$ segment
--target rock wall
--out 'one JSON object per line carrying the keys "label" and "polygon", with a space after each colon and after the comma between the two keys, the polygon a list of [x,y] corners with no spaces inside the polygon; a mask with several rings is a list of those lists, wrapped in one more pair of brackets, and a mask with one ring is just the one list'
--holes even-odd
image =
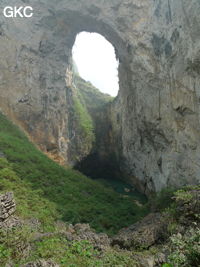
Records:
{"label": "rock wall", "polygon": [[119,110],[119,105],[121,108],[122,142],[122,155],[124,159],[122,168],[127,171],[128,178],[133,177],[132,181],[137,183],[144,192],[157,191],[166,186],[178,186],[187,184],[199,183],[200,179],[199,164],[199,97],[200,83],[198,72],[200,49],[199,35],[197,33],[200,29],[200,21],[198,15],[200,8],[200,2],[194,1],[154,1],[145,16],[145,22],[141,19],[139,24],[135,25],[138,30],[136,35],[130,34],[131,38],[135,39],[131,46],[132,56],[132,62],[130,62],[131,76],[131,84],[126,94],[121,88],[121,95],[120,104],[117,104],[115,110]]}
{"label": "rock wall", "polygon": [[[67,162],[71,162],[71,145],[78,137],[70,125],[70,112],[73,105],[71,88],[72,82],[72,74],[71,51],[77,32],[86,31],[98,32],[107,38],[114,46],[120,62],[119,70],[120,90],[117,98],[111,107],[112,135],[111,149],[116,153],[119,160],[119,164],[127,179],[138,186],[143,192],[158,191],[167,185],[177,186],[192,183],[199,183],[200,179],[200,135],[199,112],[200,86],[200,39],[199,35],[200,27],[200,4],[198,0],[141,0],[97,0],[63,0],[58,3],[52,0],[35,0],[30,3],[34,9],[34,16],[30,19],[11,19],[0,16],[0,106],[2,111],[24,128],[34,141],[44,150],[59,153]],[[8,5],[25,5],[25,1],[15,0]],[[0,1],[0,11],[7,5],[7,1]],[[80,154],[78,147],[76,153]]]}

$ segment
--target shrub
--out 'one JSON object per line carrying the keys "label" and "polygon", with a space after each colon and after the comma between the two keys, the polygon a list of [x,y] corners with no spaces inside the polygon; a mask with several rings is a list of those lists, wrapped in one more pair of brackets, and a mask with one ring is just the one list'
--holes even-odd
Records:
{"label": "shrub", "polygon": [[120,194],[115,192],[112,188],[108,188],[99,182],[90,179],[79,172],[69,168],[65,168],[60,166],[51,160],[37,149],[18,128],[11,123],[0,113],[0,146],[7,159],[7,160],[0,158],[0,178],[0,190],[4,192],[7,191],[13,191],[17,202],[17,214],[25,219],[36,218],[40,221],[45,231],[52,231],[54,221],[60,219],[72,223],[88,223],[99,232],[103,231],[113,235],[120,229],[133,223],[145,215],[149,211],[144,207],[139,207],[133,202],[133,198],[123,198]]}
{"label": "shrub", "polygon": [[86,106],[82,103],[81,102],[78,96],[74,96],[73,100],[74,102],[74,108],[77,121],[80,128],[81,133],[82,132],[84,140],[84,142],[89,143],[95,142],[94,141],[95,139],[93,122],[91,117],[88,112]]}
{"label": "shrub", "polygon": [[183,235],[179,233],[174,235],[170,238],[170,245],[171,253],[169,257],[169,260],[172,265],[179,267],[179,266],[183,267],[187,267],[191,266],[194,267],[198,267],[200,263],[200,229],[198,228],[191,228]]}
{"label": "shrub", "polygon": [[170,206],[173,202],[174,201],[172,197],[173,197],[175,190],[176,189],[170,188],[164,188],[166,189],[162,189],[159,193],[155,194],[154,194],[150,197],[149,202],[148,204],[153,211],[160,211],[160,212],[165,210],[166,208],[170,207]]}

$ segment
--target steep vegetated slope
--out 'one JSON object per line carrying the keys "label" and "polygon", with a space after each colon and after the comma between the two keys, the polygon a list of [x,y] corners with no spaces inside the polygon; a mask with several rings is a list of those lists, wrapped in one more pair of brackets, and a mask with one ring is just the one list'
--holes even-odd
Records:
{"label": "steep vegetated slope", "polygon": [[[30,241],[35,232],[44,233],[55,233],[57,228],[56,223],[59,219],[68,223],[88,223],[98,231],[103,231],[112,234],[124,226],[127,226],[145,215],[148,209],[144,207],[140,207],[134,203],[134,199],[130,198],[126,198],[101,184],[88,178],[79,172],[72,169],[62,167],[51,160],[37,149],[19,129],[9,121],[4,115],[0,114],[0,149],[1,153],[0,164],[0,193],[13,192],[17,207],[16,214],[25,225],[19,229],[13,230],[7,234],[2,234],[0,249],[0,258],[1,266],[10,259],[19,262],[27,256],[22,244]],[[64,249],[64,240],[60,237],[56,238],[47,238],[43,243],[36,245],[37,252],[34,258],[43,257],[50,257],[52,247],[61,251]],[[89,244],[78,244],[71,248],[73,255],[73,250],[79,250],[79,246],[86,247],[86,255]],[[20,249],[15,243],[19,241]]]}
{"label": "steep vegetated slope", "polygon": [[[116,267],[120,266],[127,267],[150,267],[154,266],[171,267],[198,267],[200,262],[199,246],[200,236],[200,219],[199,215],[200,203],[200,187],[195,187],[185,188],[174,193],[170,191],[162,192],[158,198],[154,199],[154,213],[151,213],[140,222],[123,229],[111,239],[105,234],[97,234],[86,224],[81,224],[71,225],[58,220],[59,216],[55,203],[46,199],[43,194],[43,190],[34,190],[31,183],[24,181],[13,171],[14,165],[6,160],[1,152],[0,165],[0,186],[1,190],[0,199],[0,266],[41,267],[57,267],[61,266],[70,267],[90,267],[99,266]],[[15,193],[16,204],[12,193],[4,193],[11,189]],[[165,199],[169,203],[161,205]],[[169,196],[174,196],[171,200]]]}
{"label": "steep vegetated slope", "polygon": [[[76,171],[59,166],[36,148],[19,129],[6,119],[4,115],[0,114],[0,235],[0,266],[21,266],[26,267],[45,266],[54,267],[63,266],[67,267],[104,266],[110,267],[119,266],[127,267],[142,266],[161,266],[166,262],[165,266],[169,267],[174,266],[199,266],[200,259],[199,250],[199,240],[200,236],[199,229],[199,188],[188,188],[177,192],[172,200],[169,198],[173,195],[171,191],[162,192],[158,198],[152,203],[156,212],[147,216],[140,223],[132,224],[147,213],[147,207],[139,205],[133,198],[123,196]],[[89,227],[91,226],[98,231],[102,231],[112,234],[122,227],[127,226],[111,239],[105,234],[97,234]],[[158,214],[164,207],[164,213]],[[81,224],[72,225],[68,223],[74,224],[80,222]],[[162,203],[168,203],[163,207]],[[170,204],[170,208],[166,209]]]}
{"label": "steep vegetated slope", "polygon": [[[52,217],[54,213],[54,218],[59,218],[72,223],[82,222],[89,223],[98,231],[104,231],[112,234],[122,227],[131,223],[137,220],[146,213],[146,210],[135,205],[133,199],[126,198],[101,184],[88,178],[79,172],[66,168],[60,166],[51,160],[37,149],[18,128],[10,122],[0,113],[0,148],[6,159],[3,159],[9,167],[4,166],[4,168],[1,172],[2,184],[1,190],[5,191],[10,190],[14,192],[19,200],[21,209],[24,207],[24,214],[29,213],[33,210],[44,212],[44,219],[47,217]],[[47,203],[47,208],[41,205],[43,201]],[[37,201],[31,200],[32,196],[34,198],[38,197]]]}
{"label": "steep vegetated slope", "polygon": [[[148,1],[130,0],[124,1],[84,0],[60,0],[58,6],[55,0],[42,0],[31,3],[34,10],[38,10],[37,15],[28,20],[26,18],[15,21],[0,17],[0,60],[1,64],[0,103],[1,110],[24,129],[42,149],[62,156],[66,163],[76,162],[76,157],[83,158],[89,151],[76,133],[77,125],[73,123],[71,112],[73,108],[73,101],[71,92],[72,80],[72,48],[77,34],[82,31],[95,32],[102,34],[115,48],[116,54],[119,59],[119,82],[120,88],[117,100],[112,103],[111,125],[109,129],[115,148],[114,152],[119,167],[133,185],[135,185],[146,194],[157,192],[168,186],[183,186],[187,184],[198,184],[200,180],[199,160],[200,150],[199,133],[200,129],[199,116],[199,66],[200,56],[199,41],[200,21],[200,0],[176,0],[170,1],[162,0]],[[0,1],[0,9],[4,8],[6,1]],[[23,5],[24,1],[18,0],[17,5]]]}
{"label": "steep vegetated slope", "polygon": [[113,101],[114,97],[111,96],[107,94],[105,94],[101,92],[96,88],[88,81],[86,81],[82,78],[76,73],[74,73],[74,82],[82,97],[88,110],[91,115],[96,115],[92,112],[100,110],[103,108],[109,103]]}
{"label": "steep vegetated slope", "polygon": [[[92,132],[94,136],[90,153],[88,153],[79,161],[75,164],[75,168],[76,168],[85,174],[91,177],[101,179],[99,178],[113,179],[117,178],[122,180],[122,174],[119,170],[117,161],[115,155],[113,151],[114,150],[112,142],[112,128],[110,115],[111,113],[111,107],[114,100],[115,102],[115,98],[101,92],[90,83],[81,78],[77,72],[74,72],[74,81],[75,91],[78,98],[79,104],[81,104],[83,109],[87,112],[87,116],[90,117],[90,122],[92,122]],[[82,112],[82,118],[85,113],[86,112]]]}
{"label": "steep vegetated slope", "polygon": [[72,76],[73,81],[70,87],[71,95],[70,95],[72,99],[70,112],[69,121],[71,132],[70,149],[72,156],[70,156],[71,160],[71,165],[76,164],[81,161],[93,152],[99,144],[100,136],[106,133],[105,127],[100,129],[98,125],[102,125],[102,120],[104,124],[108,123],[102,119],[102,115],[105,113],[107,104],[112,103],[110,102],[114,99],[110,96],[102,93],[90,83],[81,78],[77,72],[75,63],[74,62]]}

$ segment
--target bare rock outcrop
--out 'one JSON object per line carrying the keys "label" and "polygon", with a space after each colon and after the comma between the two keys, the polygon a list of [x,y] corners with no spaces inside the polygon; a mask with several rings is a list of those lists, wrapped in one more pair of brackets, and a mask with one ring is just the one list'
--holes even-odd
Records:
{"label": "bare rock outcrop", "polygon": [[70,241],[77,241],[86,240],[90,242],[94,247],[100,250],[105,250],[105,249],[110,247],[111,241],[107,234],[101,233],[97,233],[90,228],[89,224],[77,224],[75,225],[70,225],[65,234],[66,239]]}
{"label": "bare rock outcrop", "polygon": [[119,231],[119,232],[114,238],[113,236],[112,243],[114,245],[118,245],[122,248],[148,248],[156,244],[164,238],[167,227],[167,225],[163,219],[162,215],[158,213],[152,213],[148,215],[145,218],[138,222],[130,226]]}
{"label": "bare rock outcrop", "polygon": [[50,260],[46,260],[40,259],[42,260],[39,260],[35,262],[31,262],[24,265],[21,267],[59,267],[59,265],[55,263]]}
{"label": "bare rock outcrop", "polygon": [[[14,121],[23,128],[40,148],[53,155],[57,154],[69,163],[74,163],[77,158],[81,159],[86,152],[81,150],[80,139],[76,131],[77,126],[74,122],[72,80],[72,68],[71,51],[76,35],[82,31],[97,32],[106,37],[114,46],[120,63],[119,68],[120,89],[118,96],[110,107],[110,126],[108,130],[108,141],[103,151],[108,151],[116,156],[118,164],[126,179],[147,194],[152,191],[158,191],[167,186],[181,186],[187,184],[198,184],[200,180],[200,111],[199,107],[200,89],[199,67],[200,57],[200,15],[200,0],[175,0],[171,1],[161,0],[150,1],[146,0],[129,0],[125,1],[115,0],[88,0],[70,1],[62,0],[58,3],[52,0],[41,0],[31,3],[35,15],[31,18],[22,18],[16,19],[0,17],[0,109]],[[7,0],[1,0],[0,5],[0,12],[7,4]],[[14,4],[18,6],[24,5],[24,1],[18,0]]]}
{"label": "bare rock outcrop", "polygon": [[0,219],[1,221],[5,221],[7,219],[14,213],[16,209],[16,205],[14,199],[13,193],[11,192],[5,194],[4,195],[0,195]]}
{"label": "bare rock outcrop", "polygon": [[183,230],[186,231],[188,227],[190,227],[195,222],[196,227],[200,227],[200,188],[193,188],[192,190],[186,191],[183,190],[177,193],[174,199],[176,203],[176,212],[178,219],[179,223],[183,226]]}
{"label": "bare rock outcrop", "polygon": [[7,193],[0,195],[0,229],[10,229],[14,227],[18,226],[22,223],[20,221],[14,214],[16,210],[16,204],[14,198],[14,196],[12,192],[7,192]]}

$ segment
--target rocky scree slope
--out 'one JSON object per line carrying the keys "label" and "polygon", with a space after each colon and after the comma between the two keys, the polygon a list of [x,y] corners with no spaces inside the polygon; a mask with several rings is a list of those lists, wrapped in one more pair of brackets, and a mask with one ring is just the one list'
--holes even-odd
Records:
{"label": "rocky scree slope", "polygon": [[0,260],[1,266],[16,266],[30,267],[34,267],[85,266],[102,266],[147,267],[155,267],[161,266],[166,267],[177,266],[198,267],[200,262],[200,255],[199,251],[200,247],[200,189],[197,187],[177,191],[174,195],[172,204],[168,209],[161,213],[151,213],[140,222],[123,229],[115,236],[111,238],[102,233],[98,234],[87,224],[82,224],[70,225],[60,221],[55,223],[55,227],[54,231],[48,232],[41,231],[40,221],[35,218],[24,220],[15,216],[16,206],[14,198],[12,193],[6,193],[0,196],[0,229],[1,233],[0,242]]}
{"label": "rocky scree slope", "polygon": [[[105,244],[110,244],[109,237],[105,234],[97,234],[100,232],[106,232],[110,236],[116,233],[120,228],[127,226],[145,216],[149,209],[144,206],[138,206],[133,198],[123,196],[109,188],[99,182],[91,180],[79,172],[72,169],[61,167],[38,150],[19,129],[19,128],[8,121],[4,115],[0,114],[0,192],[1,196],[0,219],[1,232],[0,237],[0,265],[3,266],[10,262],[12,266],[34,260],[42,258],[47,259],[52,258],[63,266],[68,266],[67,263],[79,266],[84,266],[89,259],[91,254],[95,253],[93,246],[101,248]],[[109,252],[107,256],[111,266],[118,256]],[[83,228],[82,235],[79,235],[79,227],[77,223],[84,223]],[[63,231],[66,232],[69,227],[69,233],[63,236]],[[84,226],[84,225],[90,222],[90,226]],[[88,239],[93,242],[92,244],[88,243]],[[98,231],[90,230],[90,227]],[[95,262],[97,258],[93,258]],[[77,226],[70,226],[72,224]]]}
{"label": "rocky scree slope", "polygon": [[[42,267],[74,266],[78,267],[89,266],[108,266],[139,267],[174,266],[199,267],[200,257],[199,251],[200,247],[200,187],[188,187],[174,193],[170,190],[162,193],[151,202],[152,213],[144,217],[147,211],[146,207],[138,207],[132,199],[123,198],[111,190],[73,170],[63,168],[45,156],[31,144],[22,132],[1,114],[0,119],[0,145],[1,149],[0,158],[0,265],[7,267],[21,266]],[[125,226],[117,234],[117,229]],[[94,226],[98,231],[93,230]]]}

